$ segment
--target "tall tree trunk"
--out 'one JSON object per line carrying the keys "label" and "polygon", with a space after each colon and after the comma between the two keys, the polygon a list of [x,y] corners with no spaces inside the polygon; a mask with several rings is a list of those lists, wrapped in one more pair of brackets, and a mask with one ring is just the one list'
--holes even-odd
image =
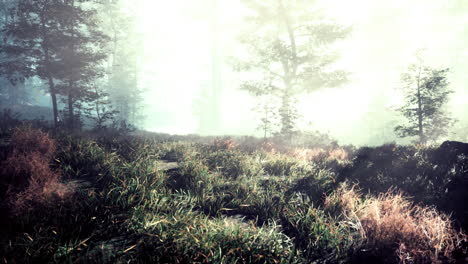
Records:
{"label": "tall tree trunk", "polygon": [[417,89],[418,109],[418,114],[417,112],[418,118],[418,130],[420,141],[420,142],[424,144],[425,142],[425,138],[423,128],[423,116],[422,107],[421,88],[421,84],[420,80],[421,76],[421,68],[420,66],[417,81]]}
{"label": "tall tree trunk", "polygon": [[[52,76],[50,72],[47,72],[47,78],[49,87],[49,91],[51,95],[52,103],[53,107],[54,127],[57,128],[58,128],[59,117],[58,112],[57,98],[56,93],[54,81]],[[50,61],[48,48],[45,48],[46,60],[46,64],[49,65],[50,65]]]}
{"label": "tall tree trunk", "polygon": [[[69,129],[72,130],[74,129],[74,120],[75,120],[73,103],[73,92],[74,86],[73,75],[74,73],[72,69],[72,73],[70,77],[72,79],[69,81],[68,94],[68,107]],[[72,19],[71,24],[71,37],[72,41],[71,50],[73,52],[75,52],[74,38],[75,38],[75,29],[74,22]],[[73,0],[69,3],[73,9],[75,6],[75,1]]]}
{"label": "tall tree trunk", "polygon": [[53,79],[49,73],[48,75],[49,91],[51,95],[52,102],[53,108],[54,126],[56,128],[58,128],[58,120],[59,122],[58,111],[57,98],[56,94],[55,87]]}
{"label": "tall tree trunk", "polygon": [[72,130],[74,129],[74,118],[75,120],[74,114],[73,99],[72,90],[71,90],[73,86],[72,82],[69,83],[68,100],[68,111],[69,125],[69,129]]}
{"label": "tall tree trunk", "polygon": [[41,45],[44,52],[45,67],[46,77],[48,82],[53,108],[54,127],[58,129],[58,109],[56,91],[54,81],[50,69],[51,64],[50,57],[49,45],[47,36],[46,21],[46,16],[45,12],[48,4],[44,4],[40,19],[41,19],[42,41]]}
{"label": "tall tree trunk", "polygon": [[103,121],[101,117],[100,105],[99,94],[97,87],[95,85],[94,89],[97,96],[98,94],[98,97],[95,102],[95,107],[97,119],[97,123],[98,129],[102,129],[102,125]]}
{"label": "tall tree trunk", "polygon": [[280,111],[283,113],[280,113],[281,123],[281,133],[286,136],[288,141],[292,141],[292,134],[295,124],[295,117],[293,116],[294,108],[291,103],[293,93],[294,85],[294,81],[297,77],[298,62],[297,64],[297,52],[296,41],[293,26],[287,11],[283,3],[283,0],[278,0],[278,6],[280,14],[279,18],[286,28],[290,47],[291,47],[291,58],[287,54],[282,59],[282,65],[284,73],[283,81],[285,86],[282,97],[282,105]]}

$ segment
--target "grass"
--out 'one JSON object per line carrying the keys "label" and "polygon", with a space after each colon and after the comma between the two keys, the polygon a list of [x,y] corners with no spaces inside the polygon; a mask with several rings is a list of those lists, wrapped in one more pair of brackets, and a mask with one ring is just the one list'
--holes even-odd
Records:
{"label": "grass", "polygon": [[[429,150],[390,148],[349,151],[335,146],[330,149],[287,147],[245,138],[238,141],[232,138],[210,139],[115,135],[111,137],[57,134],[53,136],[32,128],[25,127],[15,130],[9,148],[2,149],[1,196],[2,224],[0,228],[0,255],[4,263],[69,262],[76,263],[154,262],[159,263],[314,263],[449,263],[463,260],[466,256],[466,237],[460,230],[459,219],[452,220],[443,210],[449,208],[427,203],[416,204],[399,191],[380,191],[373,187],[369,179],[359,186],[355,184],[360,167],[365,174],[370,174],[371,167],[366,164],[375,159],[384,164],[388,158],[406,168],[414,165],[430,168]],[[379,167],[379,177],[371,178],[377,188],[381,182],[396,181],[393,174]],[[425,190],[425,195],[441,195],[436,189]],[[167,169],[163,165],[169,162],[176,165]],[[424,155],[402,155],[413,151]]]}

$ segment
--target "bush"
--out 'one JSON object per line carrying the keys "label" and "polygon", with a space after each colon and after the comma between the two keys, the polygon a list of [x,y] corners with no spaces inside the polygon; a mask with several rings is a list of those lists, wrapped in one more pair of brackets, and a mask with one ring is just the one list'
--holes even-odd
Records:
{"label": "bush", "polygon": [[57,197],[63,198],[71,190],[60,182],[60,174],[54,171],[50,168],[49,163],[55,152],[55,142],[45,133],[39,130],[28,127],[15,128],[12,138],[12,142],[13,148],[12,152],[6,160],[2,162],[1,179],[2,191],[5,206],[9,208],[10,212],[16,215],[33,209],[36,204],[43,204],[49,202],[52,198]]}
{"label": "bush", "polygon": [[415,205],[407,199],[402,196],[401,192],[390,191],[375,197],[364,199],[353,189],[344,183],[335,193],[327,198],[326,209],[336,212],[336,208],[340,209],[345,219],[351,223],[361,236],[362,243],[354,249],[352,256],[353,262],[360,263],[370,261],[382,263],[437,263],[454,261],[455,254],[462,249],[460,244],[467,241],[466,235],[457,232],[448,216],[435,210],[434,208]]}
{"label": "bush", "polygon": [[49,135],[38,129],[33,128],[29,126],[24,126],[15,128],[12,138],[12,143],[14,147],[14,151],[17,153],[22,154],[37,153],[49,159],[54,155],[56,150],[56,146],[55,141],[50,138]]}

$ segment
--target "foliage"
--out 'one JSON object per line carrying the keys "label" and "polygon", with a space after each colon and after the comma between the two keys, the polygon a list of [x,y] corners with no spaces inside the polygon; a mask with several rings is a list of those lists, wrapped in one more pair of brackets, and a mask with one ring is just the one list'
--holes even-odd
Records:
{"label": "foliage", "polygon": [[445,106],[449,100],[449,96],[452,92],[448,87],[447,75],[450,69],[437,69],[424,66],[420,60],[418,64],[414,64],[409,67],[408,71],[402,75],[402,79],[405,93],[405,104],[399,110],[407,120],[407,123],[394,128],[400,137],[409,137],[418,136],[420,144],[429,141],[435,141],[439,138],[447,135],[448,130],[454,121],[445,110]]}
{"label": "foliage", "polygon": [[346,79],[346,73],[338,70],[332,70],[330,67],[336,59],[336,55],[330,49],[331,44],[344,37],[349,30],[326,20],[314,10],[314,6],[310,2],[298,1],[267,1],[245,0],[245,5],[254,12],[248,20],[252,27],[241,37],[241,41],[250,57],[241,60],[235,64],[236,70],[246,73],[255,73],[262,78],[244,78],[241,88],[258,97],[271,97],[280,102],[279,107],[276,111],[280,124],[280,134],[288,138],[294,134],[299,114],[295,105],[298,95],[324,87],[332,87],[342,84]]}
{"label": "foliage", "polygon": [[10,58],[1,64],[3,74],[13,82],[36,76],[47,83],[52,100],[55,126],[58,127],[59,115],[57,100],[58,95],[66,96],[67,110],[67,121],[72,129],[75,122],[74,107],[80,107],[80,102],[90,98],[85,97],[96,79],[102,76],[101,62],[105,57],[103,51],[107,38],[98,28],[98,23],[94,8],[84,8],[83,2],[67,1],[36,1],[20,0],[12,10],[12,14],[15,18],[6,25],[4,31],[9,40],[2,47],[2,53]]}
{"label": "foliage", "polygon": [[[47,172],[60,173],[65,177],[59,183],[69,191],[64,197],[47,196],[46,203],[34,196],[35,203],[28,203],[29,209],[4,219],[0,228],[0,255],[8,262],[34,263],[41,262],[98,262],[102,263],[135,262],[181,263],[186,262],[211,263],[377,263],[385,261],[392,263],[424,263],[460,261],[467,257],[465,235],[455,230],[455,223],[448,216],[422,204],[415,205],[398,192],[374,191],[372,195],[362,196],[357,190],[361,187],[339,184],[345,177],[341,173],[347,168],[355,180],[357,173],[346,167],[360,164],[352,152],[346,152],[348,156],[334,153],[332,149],[321,152],[327,162],[301,158],[288,153],[276,154],[262,150],[262,144],[258,144],[255,152],[242,146],[245,142],[228,139],[181,137],[175,138],[93,133],[78,135],[55,134],[54,141],[44,133],[22,128],[18,132],[11,153],[42,153],[10,161],[17,167],[37,175]],[[393,164],[406,163],[413,164],[411,159],[419,159],[419,164],[439,164],[440,173],[450,171],[459,160],[465,146],[451,142],[436,150],[411,148],[399,150],[397,145],[376,150],[357,150],[363,166],[365,159],[380,165],[373,157],[385,153],[385,159],[393,159]],[[269,169],[280,172],[291,171],[288,176],[262,175]],[[456,177],[464,173],[462,166],[455,165]],[[221,166],[231,169],[238,177],[221,169],[212,169]],[[439,210],[448,209],[444,203],[436,203]],[[380,186],[379,178],[371,178],[375,186]],[[363,181],[361,186],[370,188],[372,183]],[[458,221],[464,214],[454,214]],[[268,161],[279,166],[268,167]],[[364,158],[362,153],[375,153]],[[353,160],[337,162],[341,158]],[[48,160],[37,165],[46,156]],[[425,195],[437,195],[428,191]]]}

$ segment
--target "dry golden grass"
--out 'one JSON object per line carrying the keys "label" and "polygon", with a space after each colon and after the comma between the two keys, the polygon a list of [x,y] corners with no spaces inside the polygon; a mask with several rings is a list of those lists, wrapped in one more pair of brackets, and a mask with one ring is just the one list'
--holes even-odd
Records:
{"label": "dry golden grass", "polygon": [[321,148],[295,148],[291,150],[290,150],[287,154],[295,158],[307,161],[311,161],[319,159],[326,156],[327,155],[325,150]]}
{"label": "dry golden grass", "polygon": [[326,150],[322,148],[295,148],[287,152],[288,155],[293,157],[299,159],[306,161],[321,161],[325,160],[329,161],[332,160],[343,161],[348,160],[348,153],[342,148],[335,148],[330,150]]}
{"label": "dry golden grass", "polygon": [[459,244],[467,239],[466,234],[456,231],[449,216],[439,212],[434,208],[415,205],[403,196],[401,192],[391,190],[376,197],[368,197],[364,199],[356,192],[354,187],[344,183],[337,191],[326,200],[325,207],[329,208],[335,205],[339,206],[347,220],[354,223],[354,228],[358,228],[365,250],[390,257],[397,257],[400,263],[438,263],[453,260],[454,251],[459,250]]}
{"label": "dry golden grass", "polygon": [[213,145],[216,150],[229,150],[234,149],[237,145],[235,141],[231,138],[217,138],[213,140]]}
{"label": "dry golden grass", "polygon": [[48,134],[38,129],[33,128],[29,126],[23,126],[15,128],[12,139],[13,143],[14,149],[17,153],[32,153],[36,152],[39,153],[49,159],[54,154],[56,150],[56,146],[55,141],[50,138]]}
{"label": "dry golden grass", "polygon": [[330,150],[328,154],[329,158],[329,159],[333,159],[341,161],[344,161],[349,159],[349,155],[347,151],[345,149],[341,148],[336,148],[331,150]]}
{"label": "dry golden grass", "polygon": [[3,177],[4,184],[8,184],[8,190],[5,196],[5,203],[11,209],[11,213],[17,215],[29,210],[36,204],[43,204],[55,197],[63,198],[71,192],[70,188],[60,182],[60,174],[50,168],[49,163],[54,154],[56,148],[55,143],[47,134],[39,130],[28,127],[23,127],[15,129],[12,139],[13,145],[13,151],[3,163],[1,173]]}

